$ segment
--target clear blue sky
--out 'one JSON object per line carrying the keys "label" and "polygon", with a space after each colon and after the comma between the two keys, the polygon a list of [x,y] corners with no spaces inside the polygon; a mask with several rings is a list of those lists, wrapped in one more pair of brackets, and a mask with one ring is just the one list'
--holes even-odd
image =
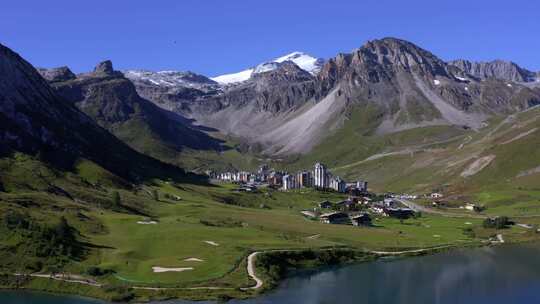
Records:
{"label": "clear blue sky", "polygon": [[393,1],[381,0],[267,1],[251,0],[145,0],[80,0],[4,0],[0,6],[0,42],[12,48],[36,66],[50,67],[67,65],[77,72],[89,71],[99,61],[110,58],[118,70],[130,68],[190,70],[210,76],[236,71],[292,51],[304,51],[318,57],[329,58],[340,52],[348,52],[361,46],[366,40],[391,36],[409,40],[431,51],[443,59],[467,58],[474,60],[509,59],[531,70],[540,70],[540,1],[534,0],[491,1],[477,0],[406,0]]}

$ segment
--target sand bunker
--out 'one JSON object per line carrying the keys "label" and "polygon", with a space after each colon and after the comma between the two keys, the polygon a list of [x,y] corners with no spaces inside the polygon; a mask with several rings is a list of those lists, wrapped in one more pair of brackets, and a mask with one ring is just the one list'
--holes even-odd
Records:
{"label": "sand bunker", "polygon": [[192,257],[188,258],[187,258],[182,261],[195,262],[202,262],[205,260],[201,259]]}
{"label": "sand bunker", "polygon": [[154,225],[158,223],[155,221],[138,221],[137,224],[148,225]]}
{"label": "sand bunker", "polygon": [[213,241],[203,241],[206,243],[213,246],[219,246],[219,244]]}
{"label": "sand bunker", "polygon": [[152,269],[154,273],[174,272],[181,272],[186,271],[193,270],[193,267],[189,267],[175,268],[162,267],[154,266]]}

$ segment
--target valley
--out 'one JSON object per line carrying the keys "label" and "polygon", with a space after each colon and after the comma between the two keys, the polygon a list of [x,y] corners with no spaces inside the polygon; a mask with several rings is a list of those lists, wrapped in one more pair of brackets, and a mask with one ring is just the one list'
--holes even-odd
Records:
{"label": "valley", "polygon": [[[402,39],[386,38],[367,42],[359,48],[324,61],[298,51],[235,73],[212,77],[181,71],[114,70],[111,60],[101,62],[90,72],[75,74],[67,67],[37,69],[12,50],[0,44],[0,288],[26,289],[83,295],[113,301],[143,301],[172,299],[219,300],[252,298],[275,287],[291,270],[366,262],[389,256],[412,256],[467,247],[489,246],[538,240],[540,219],[540,107],[540,92],[537,75],[510,62],[473,63],[468,61],[445,62],[428,51]],[[361,196],[341,187],[303,185],[287,188],[282,182],[240,191],[248,182],[217,177],[207,172],[232,173],[255,170],[264,163],[286,177],[312,167],[323,162],[334,175],[349,181],[369,181]],[[354,202],[354,207],[340,207],[339,202]],[[396,206],[382,206],[394,198]],[[360,223],[368,215],[370,224]],[[330,207],[320,207],[327,200]]]}

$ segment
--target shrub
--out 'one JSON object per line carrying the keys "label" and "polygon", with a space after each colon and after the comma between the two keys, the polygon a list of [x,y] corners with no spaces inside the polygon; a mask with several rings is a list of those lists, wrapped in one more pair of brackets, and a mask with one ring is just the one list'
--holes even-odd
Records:
{"label": "shrub", "polygon": [[508,217],[504,216],[499,216],[501,217],[491,218],[486,218],[483,223],[483,227],[486,228],[504,229],[505,228],[510,224]]}

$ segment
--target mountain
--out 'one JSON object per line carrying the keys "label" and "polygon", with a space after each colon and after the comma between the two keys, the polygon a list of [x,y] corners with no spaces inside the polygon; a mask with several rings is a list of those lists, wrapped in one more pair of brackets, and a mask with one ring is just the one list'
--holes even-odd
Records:
{"label": "mountain", "polygon": [[43,78],[50,82],[54,82],[71,80],[76,78],[76,75],[66,66],[62,66],[64,67],[52,68],[53,69],[39,68],[37,69]]}
{"label": "mountain", "polygon": [[[0,149],[3,158],[15,152],[20,152],[32,155],[38,155],[41,160],[51,164],[63,170],[72,171],[77,161],[81,159],[86,159],[91,161],[120,177],[130,181],[138,181],[163,175],[180,177],[185,175],[183,170],[163,163],[149,157],[136,152],[98,125],[88,116],[76,108],[74,104],[60,97],[57,93],[38,72],[33,66],[7,47],[0,45]],[[104,72],[98,69],[97,74]]]}
{"label": "mountain", "polygon": [[[85,113],[91,117],[101,126],[138,151],[168,162],[181,164],[181,153],[184,149],[207,150],[220,150],[220,142],[190,124],[188,120],[181,116],[164,110],[138,95],[134,85],[129,79],[125,78],[123,73],[114,70],[111,61],[104,61],[96,66],[93,72],[81,74],[74,78],[65,79],[61,81],[52,81],[51,85],[59,96],[72,103]],[[46,76],[51,73],[41,70],[42,75]],[[175,74],[177,81],[181,81],[181,77]]]}
{"label": "mountain", "polygon": [[178,103],[217,94],[222,91],[221,85],[205,76],[190,72],[170,71],[165,71],[155,72],[140,70],[128,70],[123,72],[124,76],[133,82],[139,95],[144,98],[153,102],[158,106],[167,110],[173,110]]}
{"label": "mountain", "polygon": [[295,64],[277,63],[274,68],[262,69],[260,73],[255,73],[246,81],[223,89],[219,94],[199,97],[177,103],[172,109],[204,125],[218,129],[224,133],[241,139],[265,154],[272,155],[289,155],[299,153],[308,153],[325,138],[341,128],[354,111],[369,111],[369,128],[363,131],[367,134],[380,135],[421,127],[448,125],[478,130],[487,124],[490,117],[510,114],[540,103],[539,92],[520,84],[511,84],[499,79],[479,80],[456,66],[448,64],[431,53],[409,42],[392,37],[368,42],[349,54],[340,54],[327,61],[316,76],[306,73]]}
{"label": "mountain", "polygon": [[494,78],[514,82],[536,82],[540,81],[538,74],[522,68],[515,63],[510,61],[496,60],[488,62],[473,62],[461,59],[449,62],[449,64],[457,67],[466,73],[480,79]]}
{"label": "mountain", "polygon": [[299,67],[310,74],[315,75],[319,72],[325,60],[319,58],[315,58],[307,54],[300,52],[294,52],[283,56],[260,64],[255,67],[251,68],[235,73],[222,75],[214,77],[211,79],[221,84],[225,85],[237,83],[249,80],[253,75],[277,69],[282,62],[291,61]]}

